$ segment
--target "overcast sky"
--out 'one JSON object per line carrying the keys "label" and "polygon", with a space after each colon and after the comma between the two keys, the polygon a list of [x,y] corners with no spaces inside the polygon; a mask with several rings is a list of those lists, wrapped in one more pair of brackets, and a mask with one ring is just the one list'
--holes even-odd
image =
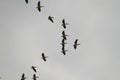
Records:
{"label": "overcast sky", "polygon": [[[0,77],[2,77],[2,80],[20,80],[23,73],[25,73],[27,80],[32,80],[32,76],[34,73],[31,69],[31,66],[37,66],[38,73],[36,73],[39,77],[37,80],[120,80],[120,0],[41,0],[41,3],[44,7],[40,13],[36,8],[38,0],[29,0],[29,4],[26,4],[24,0],[0,0]],[[68,51],[65,57],[61,52],[61,34],[64,29],[61,25],[61,22],[63,18],[69,23],[65,31],[67,35],[68,33],[66,48]],[[80,45],[75,51],[73,47],[73,43],[76,38],[81,45]],[[41,58],[41,53],[44,52],[48,57],[45,63]],[[48,20],[48,16],[54,16],[54,24]]]}

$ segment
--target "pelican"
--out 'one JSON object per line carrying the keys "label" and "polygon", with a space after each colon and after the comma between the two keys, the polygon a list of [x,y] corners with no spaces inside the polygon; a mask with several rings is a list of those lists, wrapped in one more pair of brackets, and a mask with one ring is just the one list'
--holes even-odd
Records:
{"label": "pelican", "polygon": [[74,42],[74,45],[73,46],[75,50],[79,44],[80,45],[79,43],[78,45],[78,40],[77,38]]}
{"label": "pelican", "polygon": [[62,20],[62,25],[64,29],[66,29],[66,25],[67,25],[69,24],[65,22],[65,19]]}
{"label": "pelican", "polygon": [[25,0],[26,4],[28,4],[28,0]]}
{"label": "pelican", "polygon": [[64,48],[65,44],[67,44],[65,41],[65,39],[62,39],[62,43],[61,44]]}
{"label": "pelican", "polygon": [[46,57],[44,53],[42,53],[42,57],[41,57],[45,62],[46,60],[47,57],[48,59],[47,55]]}
{"label": "pelican", "polygon": [[35,80],[39,77],[35,75],[37,74],[33,74],[33,78],[31,79]]}
{"label": "pelican", "polygon": [[41,12],[41,8],[45,6],[41,6],[40,1],[39,1],[36,8],[37,8],[39,12]]}
{"label": "pelican", "polygon": [[54,17],[49,16],[48,19],[49,20],[53,23],[54,23],[53,19]]}
{"label": "pelican", "polygon": [[67,40],[65,39],[67,39],[66,36],[69,36],[65,34],[65,31],[63,31],[62,34],[63,39]]}
{"label": "pelican", "polygon": [[24,73],[23,72],[21,80],[25,80],[26,78]]}
{"label": "pelican", "polygon": [[65,56],[67,51],[67,49],[66,51],[64,45],[62,48],[62,52]]}
{"label": "pelican", "polygon": [[37,72],[36,68],[38,68],[36,66],[32,66],[31,69],[33,69],[34,72]]}

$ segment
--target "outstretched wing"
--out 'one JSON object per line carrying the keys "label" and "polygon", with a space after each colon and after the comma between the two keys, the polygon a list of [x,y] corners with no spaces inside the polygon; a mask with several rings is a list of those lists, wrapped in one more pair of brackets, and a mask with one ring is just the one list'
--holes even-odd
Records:
{"label": "outstretched wing", "polygon": [[41,12],[41,8],[39,7],[38,6],[38,11]]}
{"label": "outstretched wing", "polygon": [[65,36],[65,31],[64,32],[63,30],[62,35]]}
{"label": "outstretched wing", "polygon": [[40,2],[39,0],[37,6],[40,7]]}
{"label": "outstretched wing", "polygon": [[28,4],[28,0],[25,0],[26,4]]}
{"label": "outstretched wing", "polygon": [[65,24],[65,19],[64,20],[63,18],[62,23]]}
{"label": "outstretched wing", "polygon": [[53,24],[54,22],[51,16],[49,16],[48,18]]}
{"label": "outstretched wing", "polygon": [[75,50],[77,47],[78,46],[74,44],[73,46]]}
{"label": "outstretched wing", "polygon": [[78,39],[76,39],[74,44],[77,45]]}

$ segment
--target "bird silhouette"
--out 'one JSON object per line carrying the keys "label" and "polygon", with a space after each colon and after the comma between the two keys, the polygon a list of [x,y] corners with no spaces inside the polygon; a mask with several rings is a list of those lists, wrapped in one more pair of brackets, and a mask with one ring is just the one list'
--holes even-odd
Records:
{"label": "bird silhouette", "polygon": [[40,1],[38,1],[37,7],[35,8],[37,8],[39,12],[41,12],[41,8],[45,6],[41,6]]}
{"label": "bird silhouette", "polygon": [[25,80],[26,78],[24,73],[23,72],[21,80]]}
{"label": "bird silhouette", "polygon": [[80,45],[79,43],[78,45],[78,40],[77,38],[74,42],[74,45],[73,46],[75,50],[79,44]]}
{"label": "bird silhouette", "polygon": [[47,57],[48,59],[47,55],[46,57],[44,53],[42,53],[42,57],[41,57],[45,62],[46,60]]}
{"label": "bird silhouette", "polygon": [[25,0],[26,4],[28,4],[28,0]]}
{"label": "bird silhouette", "polygon": [[65,19],[62,20],[62,25],[64,29],[66,29],[66,25],[67,25],[69,24],[65,22]]}
{"label": "bird silhouette", "polygon": [[65,44],[67,44],[65,41],[65,39],[62,39],[62,43],[61,44],[64,48]]}
{"label": "bird silhouette", "polygon": [[36,68],[38,68],[36,66],[32,66],[31,69],[33,69],[34,72],[37,72]]}
{"label": "bird silhouette", "polygon": [[65,31],[63,31],[62,34],[63,39],[67,40],[66,36],[69,36],[65,34]]}
{"label": "bird silhouette", "polygon": [[49,16],[48,19],[49,20],[53,23],[54,23],[53,19],[54,17]]}
{"label": "bird silhouette", "polygon": [[39,77],[35,75],[37,74],[33,74],[33,78],[31,79],[35,80]]}
{"label": "bird silhouette", "polygon": [[62,52],[65,56],[67,51],[66,49],[65,51],[65,46],[62,46]]}

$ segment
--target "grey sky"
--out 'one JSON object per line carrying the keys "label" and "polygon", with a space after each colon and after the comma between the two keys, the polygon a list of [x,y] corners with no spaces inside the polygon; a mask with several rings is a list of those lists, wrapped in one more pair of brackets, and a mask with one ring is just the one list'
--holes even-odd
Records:
{"label": "grey sky", "polygon": [[[37,66],[38,71],[37,75],[39,76],[38,80],[120,80],[120,51],[119,47],[120,43],[120,35],[119,37],[120,31],[120,9],[119,0],[41,0],[41,5],[45,6],[40,13],[37,11],[36,7],[38,0],[29,0],[29,4],[26,4],[24,0],[0,0],[0,75],[2,78],[2,80],[20,80],[22,73],[25,73],[28,78],[28,80],[32,79],[33,71],[29,68],[33,65]],[[65,57],[61,52],[61,45],[60,45],[62,38],[60,37],[63,29],[61,25],[61,22],[64,17],[69,24],[67,27],[66,32],[69,36],[67,41],[66,49],[68,49],[68,53]],[[72,46],[74,41],[77,37],[81,44],[76,51]],[[41,60],[41,53],[44,52],[49,57],[46,63]],[[48,16],[53,16],[55,23],[53,24],[49,21],[47,19]]]}

